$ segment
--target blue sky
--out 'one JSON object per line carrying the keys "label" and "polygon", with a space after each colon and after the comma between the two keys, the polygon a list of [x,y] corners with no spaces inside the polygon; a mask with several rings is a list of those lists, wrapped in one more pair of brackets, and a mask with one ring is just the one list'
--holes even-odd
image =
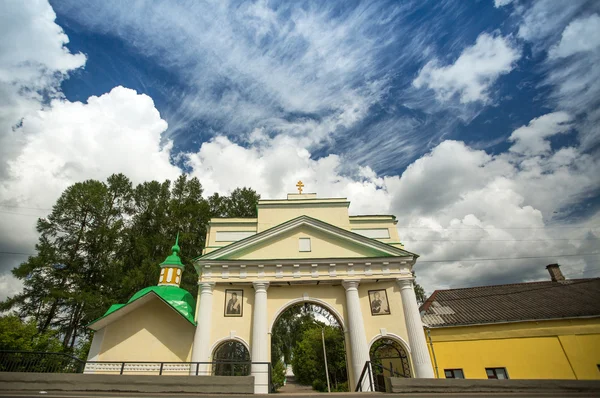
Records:
{"label": "blue sky", "polygon": [[[26,3],[8,1],[0,30],[11,42],[0,45],[0,111],[0,213],[5,225],[19,224],[19,238],[10,227],[0,231],[0,251],[31,252],[35,241],[34,222],[68,185],[86,178],[104,179],[113,172],[123,172],[136,181],[173,178],[183,171],[199,178],[208,193],[225,193],[239,186],[250,186],[266,197],[283,197],[299,179],[321,196],[348,196],[352,201],[352,213],[390,213],[398,215],[400,236],[408,249],[422,254],[416,273],[427,289],[542,279],[547,277],[542,265],[557,261],[571,277],[600,276],[598,241],[600,235],[598,157],[600,133],[600,5],[594,1],[517,0],[364,2],[355,1],[255,2],[37,0]],[[7,271],[23,257],[0,254],[0,286],[12,291],[18,287]],[[534,257],[515,260],[476,260],[507,257]]]}

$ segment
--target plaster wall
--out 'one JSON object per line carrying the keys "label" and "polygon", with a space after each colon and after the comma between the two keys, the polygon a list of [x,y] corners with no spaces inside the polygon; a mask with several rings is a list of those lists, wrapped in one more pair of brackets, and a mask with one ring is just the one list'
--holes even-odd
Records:
{"label": "plaster wall", "polygon": [[[303,226],[281,234],[275,237],[228,256],[228,259],[242,259],[247,260],[260,259],[333,258],[348,258],[381,256],[383,253],[340,239],[311,227]],[[311,252],[301,252],[299,249],[299,238],[311,238]]]}
{"label": "plaster wall", "polygon": [[288,205],[278,206],[272,206],[268,205],[262,206],[259,203],[258,222],[258,233],[298,217],[304,215],[323,221],[341,228],[349,230],[350,226],[348,212],[348,202],[341,203],[306,204],[300,203],[293,203]]}
{"label": "plaster wall", "polygon": [[597,365],[600,364],[600,318],[510,323],[490,325],[438,328],[430,329],[440,377],[444,379],[444,369],[462,369],[466,378],[487,379],[485,368],[494,367],[505,367],[510,379],[600,379],[600,372]]}
{"label": "plaster wall", "polygon": [[155,298],[126,316],[119,319],[104,328],[103,336],[100,350],[97,361],[162,361],[183,362],[190,361],[191,349],[195,327],[158,298]]}

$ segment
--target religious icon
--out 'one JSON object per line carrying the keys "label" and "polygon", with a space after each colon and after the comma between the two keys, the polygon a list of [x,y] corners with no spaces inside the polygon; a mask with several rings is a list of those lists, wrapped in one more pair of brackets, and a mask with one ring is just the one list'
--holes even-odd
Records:
{"label": "religious icon", "polygon": [[368,293],[370,302],[370,306],[372,315],[386,315],[390,314],[389,304],[388,302],[387,293],[385,289],[379,290],[369,290]]}
{"label": "religious icon", "polygon": [[225,302],[225,317],[241,317],[243,309],[243,289],[236,290],[226,289]]}

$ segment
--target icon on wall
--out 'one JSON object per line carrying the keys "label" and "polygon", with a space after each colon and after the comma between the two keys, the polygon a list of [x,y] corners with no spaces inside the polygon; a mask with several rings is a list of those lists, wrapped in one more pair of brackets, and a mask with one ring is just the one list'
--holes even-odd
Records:
{"label": "icon on wall", "polygon": [[374,315],[386,315],[390,314],[389,304],[388,301],[387,293],[385,289],[379,290],[369,290],[368,293],[370,302],[371,314]]}
{"label": "icon on wall", "polygon": [[227,317],[241,317],[243,313],[243,289],[226,289],[225,293],[225,308],[224,315]]}

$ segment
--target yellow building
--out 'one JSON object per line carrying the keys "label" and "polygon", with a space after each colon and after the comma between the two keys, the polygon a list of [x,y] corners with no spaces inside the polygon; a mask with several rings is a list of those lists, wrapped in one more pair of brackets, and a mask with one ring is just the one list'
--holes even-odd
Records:
{"label": "yellow building", "polygon": [[565,280],[557,264],[551,264],[547,268],[551,276],[551,281],[443,290],[436,290],[421,308],[422,317],[434,367],[438,378],[470,378],[475,379],[498,378],[525,379],[600,379],[600,278],[571,280]]}
{"label": "yellow building", "polygon": [[[89,364],[85,372],[108,372],[118,366],[105,361],[170,361],[178,363],[168,365],[169,374],[178,371],[189,374],[211,375],[219,368],[219,361],[229,359],[224,348],[233,347],[252,363],[250,371],[255,380],[255,393],[268,393],[268,364],[271,346],[271,330],[278,317],[290,307],[305,302],[323,307],[336,318],[344,333],[350,385],[353,391],[366,362],[373,358],[389,361],[407,377],[434,377],[414,291],[412,270],[418,256],[405,250],[399,239],[395,217],[390,215],[348,215],[349,201],[344,198],[318,198],[314,193],[288,194],[287,199],[258,201],[256,218],[217,218],[210,221],[203,255],[194,260],[199,285],[197,303],[178,285],[184,268],[178,257],[179,245],[175,244],[172,255],[163,262],[159,285],[137,292],[128,303],[112,306],[104,316],[89,326],[96,331],[88,360],[101,362]],[[132,371],[156,370],[156,364],[125,364]],[[365,378],[363,390],[370,388]]]}

